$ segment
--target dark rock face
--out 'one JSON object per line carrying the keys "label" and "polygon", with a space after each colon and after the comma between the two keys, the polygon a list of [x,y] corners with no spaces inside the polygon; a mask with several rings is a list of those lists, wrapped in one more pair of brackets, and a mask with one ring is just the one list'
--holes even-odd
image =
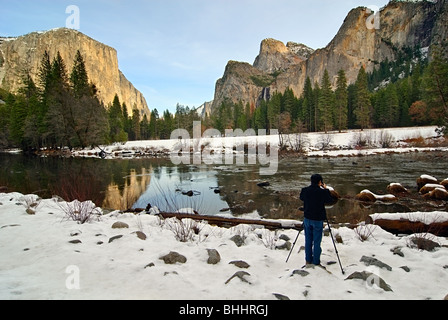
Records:
{"label": "dark rock face", "polygon": [[320,83],[326,69],[334,82],[339,69],[345,70],[348,83],[354,83],[361,65],[368,72],[372,71],[376,64],[386,60],[392,61],[396,60],[396,49],[420,47],[424,48],[448,38],[448,1],[431,2],[427,1],[422,2],[391,2],[381,10],[379,16],[380,24],[376,26],[369,26],[368,22],[372,17],[372,12],[363,7],[356,8],[350,11],[336,35],[326,47],[315,51],[303,45],[290,43],[286,46],[280,41],[272,39],[264,39],[261,45],[260,52],[253,65],[243,62],[230,61],[227,66],[223,77],[217,81],[214,100],[212,107],[212,113],[226,98],[236,103],[241,100],[244,104],[249,103],[254,109],[264,90],[269,87],[270,92],[283,92],[288,88],[292,89],[296,96],[300,96],[303,90],[306,79],[310,77],[311,83]]}

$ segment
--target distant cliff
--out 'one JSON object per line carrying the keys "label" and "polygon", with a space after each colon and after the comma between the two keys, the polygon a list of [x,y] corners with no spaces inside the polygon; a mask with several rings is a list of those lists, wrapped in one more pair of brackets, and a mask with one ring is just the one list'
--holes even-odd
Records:
{"label": "distant cliff", "polygon": [[116,93],[121,101],[125,103],[131,116],[134,105],[144,115],[150,116],[150,112],[144,96],[126,78],[119,69],[116,50],[72,29],[61,28],[43,32],[35,32],[15,38],[0,38],[0,87],[15,93],[22,85],[21,80],[26,72],[29,72],[33,80],[37,83],[37,76],[45,50],[49,53],[52,60],[59,51],[66,65],[68,74],[70,73],[77,50],[79,50],[83,56],[90,81],[94,83],[98,89],[98,95],[105,105],[111,104]]}
{"label": "distant cliff", "polygon": [[363,66],[367,71],[371,71],[384,60],[394,61],[400,49],[418,47],[422,48],[429,47],[433,44],[442,44],[446,50],[448,35],[448,0],[433,1],[407,2],[392,1],[380,11],[378,24],[369,25],[374,16],[367,8],[361,7],[351,10],[334,38],[325,48],[314,51],[306,46],[289,43],[286,47],[282,42],[272,39],[266,39],[262,42],[259,55],[252,66],[245,62],[230,61],[227,66],[223,77],[217,81],[212,109],[216,109],[226,98],[234,102],[241,100],[244,104],[250,103],[253,109],[268,87],[270,92],[284,92],[288,87],[292,89],[296,96],[301,96],[307,76],[311,79],[312,83],[320,83],[326,68],[334,86],[339,69],[345,70],[349,84],[355,82],[359,69]]}

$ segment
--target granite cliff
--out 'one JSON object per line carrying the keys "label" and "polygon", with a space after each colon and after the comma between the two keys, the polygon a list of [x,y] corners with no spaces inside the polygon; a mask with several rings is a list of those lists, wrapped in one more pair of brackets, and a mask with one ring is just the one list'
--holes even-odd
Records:
{"label": "granite cliff", "polygon": [[37,83],[37,76],[45,50],[49,53],[52,60],[59,51],[67,67],[67,72],[71,72],[77,49],[83,56],[90,81],[94,83],[98,89],[98,95],[105,105],[111,104],[116,93],[121,101],[127,104],[128,112],[131,116],[134,106],[144,115],[150,116],[150,112],[144,96],[126,78],[123,73],[119,70],[117,54],[116,50],[93,39],[73,29],[60,28],[44,32],[35,32],[15,38],[0,38],[0,87],[15,93],[22,85],[22,79],[25,73],[29,72],[33,80]]}
{"label": "granite cliff", "polygon": [[377,14],[364,7],[359,7],[350,11],[336,35],[326,47],[315,51],[303,45],[291,43],[285,46],[282,42],[272,39],[266,39],[262,42],[260,52],[253,65],[243,62],[230,61],[227,66],[223,77],[217,81],[213,105],[213,109],[217,108],[226,98],[234,102],[241,101],[248,103],[254,108],[267,90],[271,92],[277,91],[284,92],[287,88],[291,88],[297,96],[301,96],[307,76],[311,79],[312,83],[320,83],[326,68],[334,85],[336,81],[338,71],[343,69],[350,84],[356,80],[359,69],[363,66],[367,71],[371,71],[384,60],[394,61],[400,49],[409,48],[425,48],[435,44],[441,44],[446,50],[448,35],[448,0],[434,1],[404,2],[392,1]]}

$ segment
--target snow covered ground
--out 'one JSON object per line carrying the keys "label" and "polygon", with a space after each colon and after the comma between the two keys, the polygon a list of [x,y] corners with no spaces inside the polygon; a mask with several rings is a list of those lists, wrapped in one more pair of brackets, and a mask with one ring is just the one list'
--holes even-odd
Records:
{"label": "snow covered ground", "polygon": [[[356,232],[348,227],[332,228],[333,234],[343,239],[337,246],[345,275],[341,272],[330,236],[324,236],[322,262],[329,272],[317,267],[302,269],[304,262],[304,236],[302,232],[288,264],[286,260],[289,250],[275,248],[288,242],[293,243],[297,235],[296,230],[282,230],[275,232],[249,226],[240,226],[229,229],[219,228],[203,223],[194,225],[198,234],[193,234],[186,243],[176,239],[181,226],[172,220],[161,221],[158,216],[142,214],[136,215],[111,212],[83,225],[65,218],[70,204],[53,199],[38,200],[36,196],[12,193],[0,195],[0,299],[54,299],[71,300],[84,299],[203,300],[273,300],[286,297],[293,300],[346,299],[387,300],[391,299],[418,300],[428,299],[441,300],[448,294],[448,239],[425,235],[441,245],[432,252],[411,248],[411,236],[397,237],[377,227],[362,227]],[[159,258],[175,251],[187,259],[184,263],[167,264]],[[216,254],[216,250],[220,257],[208,264],[209,252]],[[239,247],[231,237],[243,237],[244,243]],[[124,222],[129,228],[111,228],[117,222]],[[352,274],[364,276],[365,279],[346,279]],[[447,219],[447,212],[437,212],[436,217]],[[366,241],[361,241],[359,235],[372,233]]]}

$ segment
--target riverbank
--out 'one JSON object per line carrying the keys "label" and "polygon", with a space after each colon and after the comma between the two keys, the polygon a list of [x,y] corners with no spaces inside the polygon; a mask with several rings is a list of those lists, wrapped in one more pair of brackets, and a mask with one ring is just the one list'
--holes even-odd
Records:
{"label": "riverbank", "polygon": [[[205,223],[186,220],[182,223],[172,219],[161,220],[157,215],[108,213],[87,203],[80,208],[94,212],[94,219],[82,225],[66,217],[71,205],[57,198],[41,199],[32,195],[10,193],[0,195],[0,254],[2,258],[2,271],[0,275],[0,300],[71,300],[114,299],[161,300],[273,300],[280,299],[303,300],[392,300],[442,300],[448,293],[446,286],[448,282],[448,239],[427,234],[419,236],[437,244],[429,251],[417,249],[415,236],[394,236],[378,227],[361,225],[356,229],[333,226],[332,231],[338,241],[337,246],[344,274],[340,270],[332,241],[327,232],[323,240],[322,264],[327,268],[304,268],[304,235],[300,235],[290,260],[286,263],[289,249],[297,234],[295,230],[282,230],[275,232],[249,225],[242,225],[228,229],[216,227]],[[415,214],[426,217],[447,217],[445,212]],[[189,231],[184,240],[183,231]]]}
{"label": "riverbank", "polygon": [[[448,151],[448,139],[437,134],[435,125],[434,126],[416,127],[359,130],[350,130],[343,132],[288,134],[280,136],[252,136],[220,137],[193,139],[189,142],[178,140],[162,140],[132,141],[82,150],[42,151],[40,155],[45,156],[54,155],[64,157],[92,157],[108,159],[157,157],[170,157],[172,150],[179,150],[181,144],[188,145],[193,149],[196,145],[198,150],[203,151],[205,147],[208,153],[216,155],[225,154],[231,147],[231,153],[238,153],[235,146],[246,145],[258,145],[263,142],[268,145],[275,141],[283,141],[279,145],[281,157],[296,156],[321,157],[355,157],[376,154],[441,151]],[[191,151],[184,148],[182,151]]]}
{"label": "riverbank", "polygon": [[[273,142],[278,143],[280,157],[295,157],[299,156],[312,157],[356,157],[380,154],[395,154],[417,152],[448,151],[448,138],[442,137],[436,132],[437,126],[389,128],[382,129],[348,130],[343,132],[313,133],[308,133],[267,136],[202,137],[188,141],[182,140],[159,140],[129,141],[125,143],[117,143],[90,148],[76,149],[41,150],[35,153],[39,156],[115,159],[144,158],[169,158],[173,151],[191,152],[206,149],[208,154],[219,155],[228,152],[238,154],[237,146],[246,145],[246,146],[264,144],[268,146]],[[20,149],[0,150],[0,152],[21,153]],[[188,150],[185,145],[191,146]]]}

